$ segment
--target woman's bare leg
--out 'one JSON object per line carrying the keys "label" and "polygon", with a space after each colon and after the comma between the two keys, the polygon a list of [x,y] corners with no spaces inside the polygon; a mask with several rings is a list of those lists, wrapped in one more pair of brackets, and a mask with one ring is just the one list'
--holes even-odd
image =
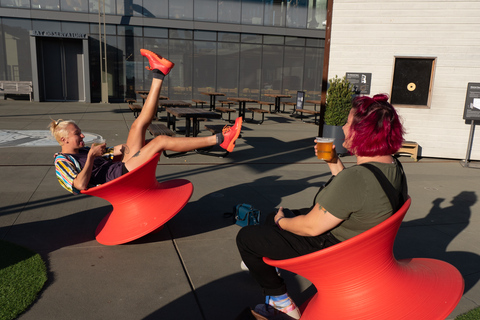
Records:
{"label": "woman's bare leg", "polygon": [[184,152],[209,147],[217,144],[217,137],[214,135],[206,137],[180,137],[158,136],[147,144],[136,153],[130,157],[128,161],[124,161],[126,168],[130,171],[141,165],[147,161],[157,153],[163,152],[165,150],[176,152]]}
{"label": "woman's bare leg", "polygon": [[142,110],[130,128],[124,152],[123,162],[126,162],[142,148],[145,144],[145,137],[147,129],[156,114],[158,106],[158,101],[163,81],[159,79],[153,78],[149,93]]}

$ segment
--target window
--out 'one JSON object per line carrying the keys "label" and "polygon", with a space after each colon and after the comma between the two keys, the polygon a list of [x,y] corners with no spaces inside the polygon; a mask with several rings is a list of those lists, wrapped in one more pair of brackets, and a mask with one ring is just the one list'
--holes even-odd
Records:
{"label": "window", "polygon": [[422,57],[395,57],[393,81],[391,95],[391,104],[398,106],[421,107],[430,107],[431,97],[431,92],[433,85],[433,78],[435,62],[436,58]]}

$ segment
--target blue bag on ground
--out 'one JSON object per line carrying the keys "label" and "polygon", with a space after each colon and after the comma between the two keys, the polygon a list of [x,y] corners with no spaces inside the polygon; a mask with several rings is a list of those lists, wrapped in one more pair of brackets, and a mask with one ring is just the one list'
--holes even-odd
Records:
{"label": "blue bag on ground", "polygon": [[234,213],[235,223],[240,226],[243,227],[249,225],[254,225],[259,224],[260,218],[260,210],[253,208],[253,206],[248,204],[240,204],[234,207]]}

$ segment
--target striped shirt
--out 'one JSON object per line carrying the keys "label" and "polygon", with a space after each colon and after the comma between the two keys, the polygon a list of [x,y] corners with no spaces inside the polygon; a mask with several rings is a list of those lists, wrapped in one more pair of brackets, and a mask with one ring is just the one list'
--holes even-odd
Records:
{"label": "striped shirt", "polygon": [[[76,189],[73,185],[74,180],[80,172],[81,172],[82,168],[80,164],[73,156],[66,154],[59,153],[55,153],[54,157],[54,161],[57,179],[62,187],[71,193],[76,194],[80,194],[80,190]],[[113,148],[108,148],[106,153],[103,157],[109,159],[113,159]],[[88,187],[94,186],[93,184]]]}

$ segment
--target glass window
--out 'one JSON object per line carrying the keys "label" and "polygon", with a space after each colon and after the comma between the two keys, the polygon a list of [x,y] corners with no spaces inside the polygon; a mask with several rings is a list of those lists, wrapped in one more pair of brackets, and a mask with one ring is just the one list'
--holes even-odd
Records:
{"label": "glass window", "polygon": [[163,18],[168,18],[168,0],[143,0],[143,4],[144,16],[148,17]]}
{"label": "glass window", "polygon": [[261,35],[253,34],[241,34],[241,42],[245,43],[260,44],[262,43],[262,37]]}
{"label": "glass window", "polygon": [[264,44],[270,44],[279,45],[283,45],[284,43],[284,37],[282,36],[275,36],[265,35],[264,38]]}
{"label": "glass window", "polygon": [[169,79],[169,98],[173,100],[188,100],[192,99],[192,80],[193,60],[192,53],[193,55],[192,40],[175,40],[169,39],[169,52],[168,59],[175,63],[175,68],[173,68],[168,77]]}
{"label": "glass window", "polygon": [[285,37],[285,43],[286,45],[295,46],[305,46],[305,38],[293,37]]}
{"label": "glass window", "polygon": [[[116,35],[116,25],[112,25],[106,24],[106,34],[109,35]],[[98,35],[99,33],[99,24],[97,23],[91,23],[90,26],[90,34],[93,34]],[[103,23],[102,26],[102,33],[104,32],[103,27]]]}
{"label": "glass window", "polygon": [[135,36],[142,37],[143,35],[143,31],[142,27],[124,26],[117,25],[117,31],[118,35]]}
{"label": "glass window", "polygon": [[251,0],[247,1],[242,1],[242,24],[263,25],[264,7],[263,0]]}
{"label": "glass window", "polygon": [[239,92],[239,96],[254,99],[259,99],[260,94],[262,67],[262,45],[246,44],[241,44],[240,50],[240,63]]}
{"label": "glass window", "polygon": [[61,28],[62,32],[82,33],[88,34],[89,32],[89,24],[85,23],[65,22],[61,22]]}
{"label": "glass window", "polygon": [[88,4],[87,0],[60,0],[61,10],[62,11],[87,12],[88,12]]}
{"label": "glass window", "polygon": [[194,39],[196,40],[215,41],[216,41],[216,32],[208,31],[194,30]]}
{"label": "glass window", "polygon": [[304,78],[303,86],[303,90],[306,91],[306,98],[310,100],[320,100],[321,96],[322,84],[323,64],[324,50],[323,48],[310,48],[306,47],[305,50]]}
{"label": "glass window", "polygon": [[61,22],[59,21],[36,20],[32,20],[32,24],[33,30],[48,31],[53,31],[57,32],[61,30]]}
{"label": "glass window", "polygon": [[[90,13],[98,13],[98,8],[100,2],[101,8],[101,13],[105,12],[107,14],[115,14],[115,0],[100,0],[102,1],[96,0],[90,0],[89,3],[89,7]],[[103,8],[103,5],[105,5],[105,8]]]}
{"label": "glass window", "polygon": [[[140,37],[134,37],[133,35],[117,36],[118,46],[113,50],[118,50],[117,55],[118,63],[116,66],[121,70],[125,70],[125,95],[128,97],[135,97],[135,91],[140,90],[144,88],[144,74],[143,72],[145,64],[144,58],[140,53],[140,49],[143,48],[143,39]],[[108,63],[108,71],[109,75],[115,71],[110,69],[112,63]],[[106,50],[114,49],[112,47]]]}
{"label": "glass window", "polygon": [[5,43],[5,38],[1,21],[2,21],[0,17],[0,51],[2,58],[0,58],[0,79],[4,79],[9,80],[6,75],[6,63],[5,59],[6,55],[5,56],[6,50],[4,45]]}
{"label": "glass window", "polygon": [[173,1],[169,1],[169,18],[172,19],[189,20],[193,20],[193,0],[171,0]]}
{"label": "glass window", "polygon": [[225,93],[231,96],[238,97],[239,95],[238,89],[239,73],[239,65],[240,45],[237,43],[218,43],[217,64],[217,90]]}
{"label": "glass window", "polygon": [[193,39],[193,33],[191,30],[175,29],[169,29],[169,36],[170,38],[179,39]]}
{"label": "glass window", "polygon": [[327,9],[327,0],[309,0],[308,5],[308,20],[307,29],[326,29]]}
{"label": "glass window", "polygon": [[29,32],[32,28],[30,21],[26,19],[16,19],[2,18],[3,26],[3,40],[4,38],[6,52],[4,58],[6,66],[6,80],[15,81],[32,81],[30,47],[30,37]]}
{"label": "glass window", "polygon": [[218,22],[227,23],[235,23],[240,24],[241,4],[241,0],[218,0]]}
{"label": "glass window", "polygon": [[237,42],[237,44],[240,40],[240,34],[238,33],[218,32],[218,41],[229,42]]}
{"label": "glass window", "polygon": [[31,0],[31,8],[33,9],[52,10],[56,10],[56,11],[60,10],[60,7],[59,0]]}
{"label": "glass window", "polygon": [[296,28],[306,28],[307,24],[307,0],[289,0],[287,7],[287,27]]}
{"label": "glass window", "polygon": [[273,46],[263,45],[262,70],[262,94],[268,93],[271,94],[278,94],[282,93],[283,62],[284,47],[280,46]]}
{"label": "glass window", "polygon": [[144,35],[145,37],[162,38],[168,38],[168,29],[164,28],[158,28],[148,27],[144,27]]}
{"label": "glass window", "polygon": [[215,80],[216,72],[216,42],[195,41],[194,44],[193,67],[194,65],[193,76],[193,80],[194,88],[193,93],[209,91],[210,88],[215,90],[216,86]]}
{"label": "glass window", "polygon": [[217,20],[217,1],[215,0],[194,0],[194,13],[195,15],[194,20],[199,21],[207,21],[216,22]]}
{"label": "glass window", "polygon": [[287,0],[265,0],[265,4],[264,25],[267,26],[285,26],[285,16],[287,4]]}
{"label": "glass window", "polygon": [[282,86],[284,94],[296,95],[297,90],[302,90],[302,85],[305,60],[305,47],[295,47],[285,46],[285,56],[283,70],[283,82]]}
{"label": "glass window", "polygon": [[324,39],[320,39],[308,38],[306,40],[306,46],[309,47],[324,47],[325,45],[325,41]]}
{"label": "glass window", "polygon": [[4,7],[26,8],[30,8],[30,0],[1,0],[0,3],[1,6]]}

